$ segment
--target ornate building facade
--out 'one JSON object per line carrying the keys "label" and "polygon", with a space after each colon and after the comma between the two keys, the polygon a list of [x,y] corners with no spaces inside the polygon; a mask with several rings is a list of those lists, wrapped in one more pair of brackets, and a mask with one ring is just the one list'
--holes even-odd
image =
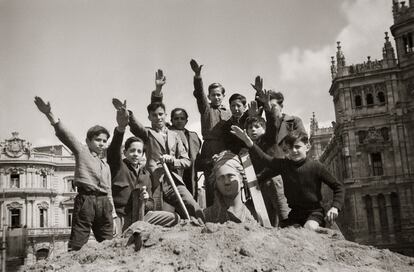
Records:
{"label": "ornate building facade", "polygon": [[61,145],[56,146],[32,147],[30,143],[19,137],[18,132],[13,132],[11,138],[0,143],[0,195],[1,231],[3,231],[3,226],[7,226],[7,260],[11,266],[20,264],[23,262],[30,263],[53,254],[57,254],[62,251],[67,251],[66,243],[69,237],[73,208],[73,199],[77,192],[72,185],[74,172],[75,161],[74,157],[67,148]]}
{"label": "ornate building facade", "polygon": [[347,238],[360,243],[386,248],[409,255],[414,256],[414,42],[414,0],[410,0],[408,4],[394,0],[393,5],[394,24],[390,28],[396,44],[396,53],[386,32],[381,60],[373,60],[369,57],[362,63],[348,66],[339,41],[336,56],[332,58],[331,72],[332,82],[329,92],[333,98],[336,120],[333,136],[320,159],[346,186],[346,200],[340,227]]}

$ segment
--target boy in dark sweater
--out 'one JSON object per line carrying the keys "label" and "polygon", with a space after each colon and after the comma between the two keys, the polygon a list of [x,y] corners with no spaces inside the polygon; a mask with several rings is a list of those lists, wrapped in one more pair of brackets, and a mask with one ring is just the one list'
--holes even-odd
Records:
{"label": "boy in dark sweater", "polygon": [[[124,231],[133,223],[138,219],[138,214],[134,214],[134,210],[133,203],[140,198],[145,201],[143,220],[149,223],[168,227],[177,224],[179,220],[179,215],[165,211],[155,211],[154,206],[153,189],[150,172],[145,168],[146,160],[144,154],[144,144],[143,140],[137,137],[129,137],[125,142],[123,153],[125,158],[122,158],[122,153],[121,148],[125,130],[129,121],[129,115],[126,109],[126,103],[123,107],[117,110],[116,118],[118,125],[114,130],[114,136],[107,150],[107,160],[111,170],[112,182],[112,194],[115,207],[118,218],[116,221],[118,231]],[[145,186],[146,190],[139,194],[139,189]]]}
{"label": "boy in dark sweater", "polygon": [[328,170],[319,162],[308,159],[306,154],[309,149],[308,136],[298,130],[286,135],[285,142],[288,148],[288,154],[286,159],[273,158],[262,151],[250,138],[245,132],[236,126],[232,126],[232,133],[241,139],[250,150],[252,161],[256,160],[271,169],[273,175],[281,174],[283,180],[284,190],[288,204],[291,209],[287,219],[281,223],[281,227],[291,226],[297,224],[309,229],[316,230],[319,226],[324,227],[325,223],[324,219],[325,215],[324,210],[321,204],[322,197],[321,192],[321,186],[322,182],[328,185],[333,191],[334,196],[332,206],[326,214],[326,219],[332,224],[337,217],[338,212],[342,207],[344,200],[344,196],[345,192],[343,184],[330,174]]}

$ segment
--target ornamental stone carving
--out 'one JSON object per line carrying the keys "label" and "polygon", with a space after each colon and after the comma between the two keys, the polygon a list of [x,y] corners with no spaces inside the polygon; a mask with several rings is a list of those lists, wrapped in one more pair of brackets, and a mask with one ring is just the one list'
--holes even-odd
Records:
{"label": "ornamental stone carving", "polygon": [[12,134],[12,138],[5,140],[5,142],[1,145],[6,155],[13,158],[17,158],[21,156],[25,153],[27,153],[30,158],[31,148],[31,144],[22,139],[18,137],[18,132],[13,132]]}
{"label": "ornamental stone carving", "polygon": [[10,210],[17,209],[21,209],[23,208],[23,204],[17,202],[13,202],[6,205],[6,207]]}
{"label": "ornamental stone carving", "polygon": [[8,168],[5,172],[5,174],[24,174],[25,172],[25,170],[24,169],[19,167],[20,168],[14,167],[10,167],[12,168]]}
{"label": "ornamental stone carving", "polygon": [[49,204],[46,202],[40,202],[42,203],[38,203],[37,205],[39,209],[45,209],[45,210],[49,209]]}

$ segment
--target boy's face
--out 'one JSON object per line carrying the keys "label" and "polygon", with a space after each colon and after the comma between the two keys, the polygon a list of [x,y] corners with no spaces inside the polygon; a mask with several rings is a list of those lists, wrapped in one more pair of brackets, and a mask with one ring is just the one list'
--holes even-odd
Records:
{"label": "boy's face", "polygon": [[173,114],[175,115],[171,117],[172,126],[177,129],[179,130],[183,130],[184,129],[186,124],[187,124],[188,120],[185,113],[182,111],[177,111]]}
{"label": "boy's face", "polygon": [[288,159],[289,159],[296,162],[303,160],[306,158],[306,155],[309,149],[309,145],[304,143],[298,139],[298,141],[297,139],[293,145],[294,146],[289,146],[287,151],[287,155]]}
{"label": "boy's face", "polygon": [[221,88],[214,88],[209,91],[208,98],[210,101],[212,105],[212,106],[217,107],[221,105],[223,100],[224,96],[222,93],[222,92]]}
{"label": "boy's face", "polygon": [[246,108],[246,106],[238,99],[231,101],[230,105],[230,109],[233,117],[240,118],[243,114]]}
{"label": "boy's face", "polygon": [[155,129],[162,129],[165,125],[166,114],[164,109],[162,107],[158,107],[155,111],[151,111],[149,114],[148,118],[151,122],[152,127]]}
{"label": "boy's face", "polygon": [[271,99],[270,102],[270,104],[273,106],[271,107],[275,107],[281,114],[282,112],[283,107],[282,104],[283,102],[280,100],[275,99]]}
{"label": "boy's face", "polygon": [[93,137],[91,140],[87,139],[86,140],[87,145],[89,149],[99,155],[101,155],[106,148],[107,144],[108,137],[105,133],[101,133],[101,134],[93,136]]}
{"label": "boy's face", "polygon": [[254,141],[258,140],[261,136],[265,134],[265,128],[258,122],[254,122],[248,126],[246,131],[249,137]]}
{"label": "boy's face", "polygon": [[137,142],[132,142],[128,148],[129,149],[124,150],[124,154],[126,159],[132,164],[134,165],[138,165],[144,159],[143,154],[144,154],[143,149],[144,146],[142,142],[135,141]]}
{"label": "boy's face", "polygon": [[242,177],[240,173],[236,170],[233,168],[226,165],[222,165],[216,172],[216,187],[221,194],[226,197],[236,197],[239,193],[241,189],[242,181]]}

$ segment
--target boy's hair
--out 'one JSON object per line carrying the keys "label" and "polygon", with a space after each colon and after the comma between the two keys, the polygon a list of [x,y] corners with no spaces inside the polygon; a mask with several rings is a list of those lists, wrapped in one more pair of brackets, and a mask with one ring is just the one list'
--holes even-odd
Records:
{"label": "boy's hair", "polygon": [[270,93],[270,99],[273,100],[271,99],[275,99],[277,100],[279,105],[283,106],[284,98],[283,94],[280,92],[274,90],[270,90],[269,95]]}
{"label": "boy's hair", "polygon": [[143,151],[145,151],[144,148],[145,150],[145,145],[142,139],[138,137],[132,136],[133,137],[129,137],[125,142],[124,147],[125,150],[128,150],[132,143],[137,142],[139,142],[143,144]]}
{"label": "boy's hair", "polygon": [[248,117],[245,122],[245,128],[246,130],[255,123],[257,123],[263,127],[265,130],[266,128],[266,123],[265,119],[259,116],[251,116],[253,117]]}
{"label": "boy's hair", "polygon": [[186,110],[182,108],[176,108],[172,110],[171,113],[171,119],[173,119],[174,115],[178,112],[182,112],[184,113],[186,118],[188,119],[188,114]]}
{"label": "boy's hair", "polygon": [[161,102],[156,102],[149,104],[147,107],[147,109],[148,113],[153,112],[159,108],[161,107],[164,111],[166,110],[165,105]]}
{"label": "boy's hair", "polygon": [[236,100],[240,100],[244,106],[245,106],[247,102],[246,97],[240,94],[236,93],[232,95],[231,95],[229,99],[229,103],[231,104],[231,102]]}
{"label": "boy's hair", "polygon": [[225,88],[219,83],[213,83],[209,85],[208,89],[209,95],[210,93],[213,89],[220,88],[223,96],[225,93]]}
{"label": "boy's hair", "polygon": [[94,138],[92,137],[98,136],[103,133],[104,134],[106,134],[108,139],[110,138],[110,134],[108,130],[104,127],[99,125],[96,125],[88,129],[87,134],[86,136],[88,140],[92,140]]}
{"label": "boy's hair", "polygon": [[295,131],[290,132],[284,139],[285,144],[290,147],[292,147],[297,140],[298,140],[304,143],[304,144],[308,144],[309,143],[309,139],[307,133],[297,130],[293,130]]}

